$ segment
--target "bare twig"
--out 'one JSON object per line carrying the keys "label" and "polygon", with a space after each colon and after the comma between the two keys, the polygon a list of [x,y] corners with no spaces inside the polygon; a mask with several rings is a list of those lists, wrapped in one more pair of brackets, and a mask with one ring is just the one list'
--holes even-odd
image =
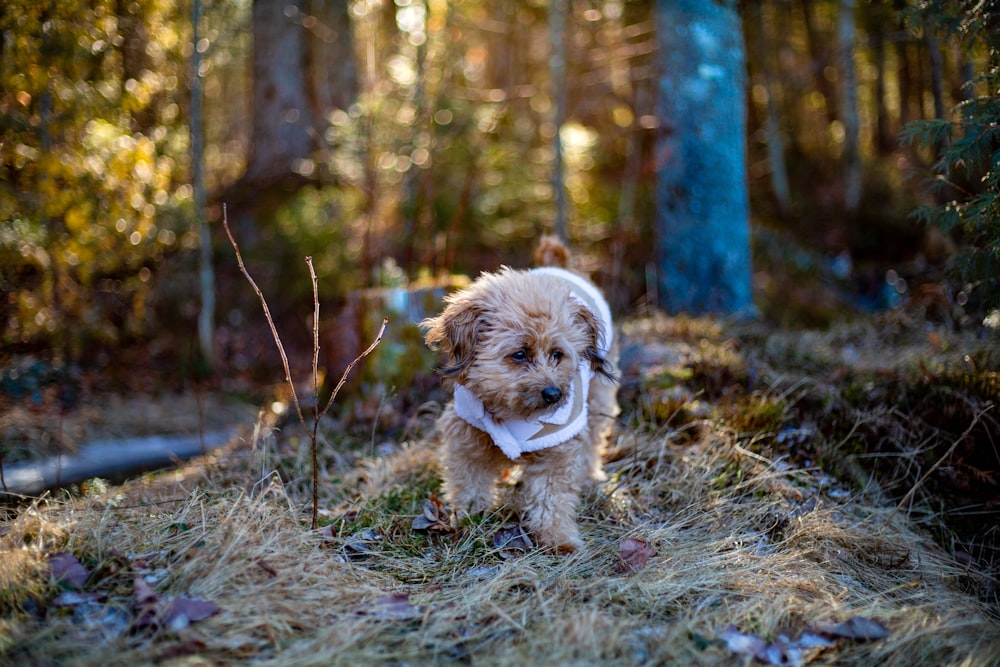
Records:
{"label": "bare twig", "polygon": [[289,362],[264,296],[262,292],[245,267],[238,245],[231,232],[228,224],[227,207],[223,203],[223,226],[236,255],[240,270],[251,286],[260,300],[266,319],[269,325],[283,364],[285,375],[285,380],[290,389],[293,403],[300,421],[304,426],[305,422],[290,371]]}
{"label": "bare twig", "polygon": [[348,365],[326,404],[321,410],[319,406],[319,380],[318,376],[319,344],[319,319],[320,309],[318,291],[318,281],[311,255],[304,258],[309,270],[312,287],[314,308],[312,325],[313,343],[312,370],[313,418],[311,429],[306,423],[291,375],[289,362],[264,296],[245,266],[238,245],[229,228],[226,206],[223,204],[223,225],[230,242],[234,249],[240,270],[251,285],[260,300],[265,316],[282,360],[285,375],[300,424],[309,432],[311,449],[312,481],[312,498],[311,527],[315,531],[318,527],[319,481],[318,442],[318,426],[321,419],[326,415],[353,368],[364,358],[370,354],[381,341],[388,323],[388,318],[384,318],[377,336],[370,346]]}
{"label": "bare twig", "polygon": [[350,373],[358,363],[372,352],[382,340],[388,323],[388,318],[384,317],[379,331],[376,337],[369,347],[365,350],[347,366],[343,374],[328,400],[320,415],[324,416],[331,406],[340,390],[345,383]]}
{"label": "bare twig", "polygon": [[311,528],[316,531],[318,524],[319,481],[318,444],[318,427],[321,415],[319,411],[319,389],[318,368],[319,346],[319,313],[318,282],[311,256],[307,256],[305,260],[309,270],[313,295],[314,312],[312,325],[313,339],[312,373],[313,399],[313,411],[314,419],[310,436],[312,473],[312,501]]}

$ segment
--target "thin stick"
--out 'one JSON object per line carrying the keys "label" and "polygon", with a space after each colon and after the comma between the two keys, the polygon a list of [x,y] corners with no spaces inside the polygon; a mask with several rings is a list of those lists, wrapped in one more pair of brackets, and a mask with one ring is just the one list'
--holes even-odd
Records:
{"label": "thin stick", "polygon": [[244,276],[250,284],[260,300],[266,319],[269,325],[283,364],[285,375],[285,380],[290,389],[293,402],[300,422],[305,426],[305,422],[290,371],[288,359],[271,315],[264,295],[245,267],[238,245],[231,232],[228,224],[227,207],[223,203],[223,225],[226,233],[235,252],[239,267]]}
{"label": "thin stick", "polygon": [[340,390],[345,383],[350,373],[357,364],[371,353],[375,349],[382,339],[389,321],[387,317],[383,317],[383,321],[379,331],[375,339],[368,348],[364,351],[348,365],[324,408],[320,414],[321,417],[324,416],[331,406]]}
{"label": "thin stick", "polygon": [[318,425],[320,420],[319,403],[318,361],[319,353],[319,313],[318,282],[311,256],[307,256],[305,260],[309,270],[313,293],[314,311],[312,326],[313,334],[312,376],[313,382],[313,413],[314,419],[310,436],[312,473],[312,502],[311,525],[312,530],[318,530],[319,475],[318,448]]}
{"label": "thin stick", "polygon": [[379,333],[371,345],[348,365],[330,398],[321,411],[319,407],[319,382],[318,378],[319,338],[319,317],[320,309],[318,293],[318,282],[311,255],[305,258],[309,271],[312,286],[314,311],[312,327],[313,339],[312,373],[313,409],[313,421],[311,429],[307,426],[291,375],[289,362],[264,296],[262,292],[246,268],[238,246],[229,228],[226,204],[223,204],[223,226],[233,248],[241,271],[259,298],[282,362],[285,373],[285,380],[289,387],[300,424],[309,431],[311,450],[312,478],[312,501],[311,526],[314,531],[318,528],[319,477],[318,446],[318,424],[329,410],[351,371],[361,360],[369,355],[381,341],[389,319],[384,317]]}

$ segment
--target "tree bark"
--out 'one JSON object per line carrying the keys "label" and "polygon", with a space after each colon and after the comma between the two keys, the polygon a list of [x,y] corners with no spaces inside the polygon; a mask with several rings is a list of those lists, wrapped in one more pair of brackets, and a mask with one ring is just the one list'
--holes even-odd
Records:
{"label": "tree bark", "polygon": [[204,133],[202,116],[203,104],[203,91],[201,73],[202,52],[199,47],[202,12],[202,0],[192,0],[192,36],[193,48],[192,55],[190,128],[191,138],[192,179],[199,234],[199,281],[201,304],[198,320],[198,335],[201,358],[210,370],[215,365],[214,342],[214,321],[216,296],[211,234],[207,219],[207,198],[204,174]]}
{"label": "tree bark", "polygon": [[760,77],[767,94],[766,113],[763,125],[764,129],[772,190],[779,215],[786,216],[791,209],[791,195],[785,156],[785,142],[781,131],[778,106],[775,100],[775,87],[769,47],[770,40],[766,32],[766,27],[760,3],[752,3],[749,9],[753,23],[753,48],[760,70]]}
{"label": "tree bark", "polygon": [[842,162],[844,182],[844,209],[852,214],[858,210],[860,204],[862,185],[862,168],[859,142],[860,124],[857,103],[857,79],[854,61],[855,34],[855,12],[856,0],[840,0],[838,12],[838,59],[840,88],[839,95],[841,105],[840,116],[844,132]]}
{"label": "tree bark", "polygon": [[838,119],[838,111],[840,107],[836,88],[826,76],[826,67],[830,64],[829,49],[825,44],[816,23],[816,19],[813,8],[815,0],[801,0],[804,21],[806,29],[807,43],[811,58],[811,65],[810,69],[815,87],[824,96],[828,122],[832,123]]}
{"label": "tree bark", "polygon": [[565,30],[568,12],[567,0],[552,0],[549,4],[549,22],[551,49],[549,65],[553,96],[555,100],[553,121],[555,130],[552,140],[554,154],[553,165],[552,184],[556,207],[553,231],[560,238],[567,242],[567,209],[564,179],[562,138],[560,131],[566,119],[567,96]]}
{"label": "tree bark", "polygon": [[891,128],[891,120],[886,101],[887,94],[886,85],[887,72],[886,67],[887,63],[886,52],[885,25],[891,25],[890,18],[881,12],[875,12],[869,7],[868,14],[869,18],[867,28],[870,38],[873,63],[876,70],[876,75],[873,92],[876,122],[875,137],[875,147],[880,155],[886,155],[892,152],[896,147],[896,141]]}
{"label": "tree bark", "polygon": [[942,54],[937,36],[931,32],[930,27],[925,27],[925,42],[930,62],[930,75],[934,114],[934,118],[940,119],[945,117],[943,73],[943,59]]}
{"label": "tree bark", "polygon": [[326,127],[329,113],[336,108],[347,108],[355,99],[358,87],[352,49],[348,3],[322,0],[254,0],[252,12],[253,25],[251,150],[246,173],[224,196],[230,207],[230,220],[252,244],[257,218],[265,218],[293,195],[302,186],[315,180],[315,155]]}
{"label": "tree bark", "polygon": [[753,314],[745,137],[746,128],[745,57],[740,21],[733,2],[705,2],[701,0],[660,0],[656,6],[657,29],[660,36],[658,114],[661,131],[657,146],[657,300],[669,312],[733,314],[744,316]]}

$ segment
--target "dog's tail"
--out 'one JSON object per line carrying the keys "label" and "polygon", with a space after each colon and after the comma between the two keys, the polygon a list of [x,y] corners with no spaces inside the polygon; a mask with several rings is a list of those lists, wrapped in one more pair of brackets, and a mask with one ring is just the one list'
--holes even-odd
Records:
{"label": "dog's tail", "polygon": [[563,268],[568,268],[570,257],[570,252],[566,245],[556,236],[548,235],[542,237],[534,253],[534,260],[536,267],[549,266]]}

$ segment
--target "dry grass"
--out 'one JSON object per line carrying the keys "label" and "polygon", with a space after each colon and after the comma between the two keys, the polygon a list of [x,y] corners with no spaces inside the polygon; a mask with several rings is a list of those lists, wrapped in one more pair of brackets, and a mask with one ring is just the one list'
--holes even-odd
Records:
{"label": "dry grass", "polygon": [[[742,356],[716,326],[704,322],[662,323],[631,330],[632,339],[663,340],[660,368],[637,383],[607,468],[611,479],[586,497],[583,527],[586,551],[562,558],[533,550],[512,554],[493,545],[496,532],[515,518],[502,510],[442,534],[413,531],[411,521],[438,486],[432,446],[421,437],[375,454],[367,444],[348,453],[332,426],[324,432],[326,469],[320,504],[328,526],[318,533],[307,530],[308,473],[290,440],[263,429],[210,460],[82,497],[43,501],[20,509],[0,531],[0,660],[21,664],[132,665],[158,663],[174,664],[347,665],[370,664],[575,665],[746,664],[746,657],[731,654],[718,637],[730,624],[766,639],[803,632],[818,622],[860,616],[879,620],[891,631],[887,638],[869,642],[839,640],[835,647],[806,654],[814,665],[1000,665],[1000,616],[963,587],[970,574],[876,488],[849,487],[819,469],[760,446],[776,439],[761,426],[770,418],[787,419],[787,400],[778,384],[747,399],[762,412],[739,427],[728,421],[723,390],[691,395],[677,394],[682,365],[738,362]],[[193,595],[219,604],[222,613],[181,630],[130,634],[113,620],[129,616],[134,574],[144,574],[159,595]],[[55,608],[45,557],[68,550],[93,572],[84,589],[108,596],[95,605]],[[619,573],[618,547],[627,537],[647,542],[657,553],[633,572]]]}

